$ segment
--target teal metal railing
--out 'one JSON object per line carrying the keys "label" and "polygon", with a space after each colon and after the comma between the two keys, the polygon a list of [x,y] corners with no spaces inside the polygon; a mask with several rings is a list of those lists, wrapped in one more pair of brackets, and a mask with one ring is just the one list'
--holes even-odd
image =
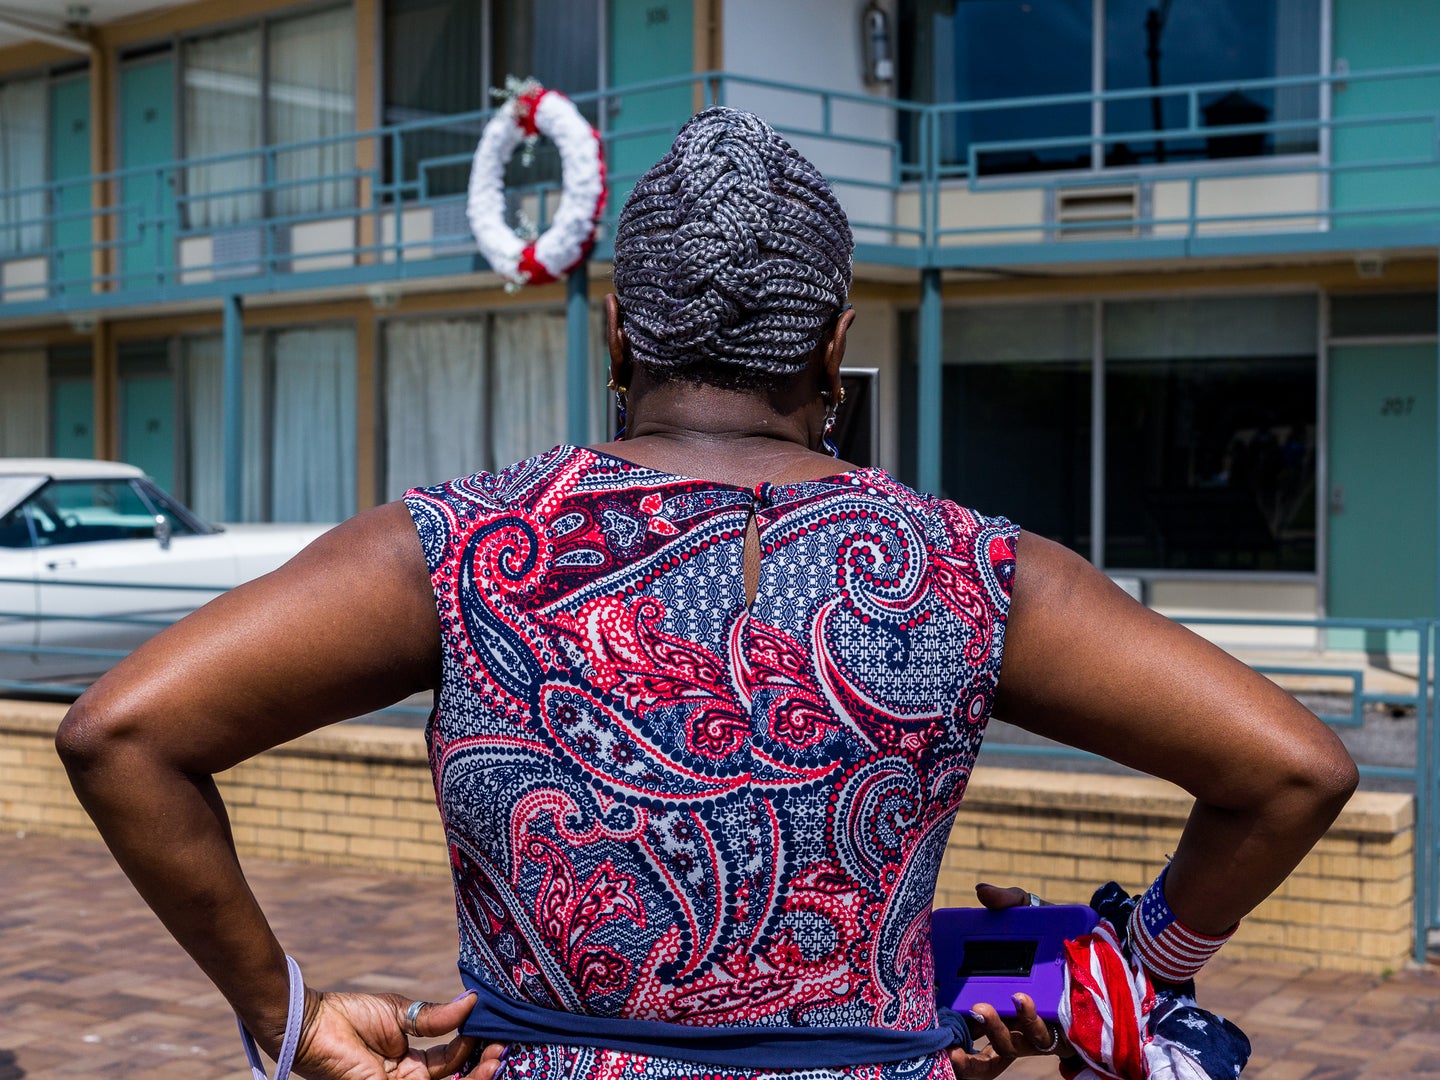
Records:
{"label": "teal metal railing", "polygon": [[[1328,680],[1329,685],[1309,691],[1318,696],[1345,699],[1342,711],[1317,713],[1324,722],[1343,733],[1364,727],[1366,707],[1379,706],[1413,711],[1416,720],[1412,760],[1402,764],[1362,762],[1358,768],[1363,779],[1397,784],[1414,795],[1414,957],[1419,962],[1426,960],[1428,935],[1440,932],[1440,726],[1435,720],[1435,650],[1440,641],[1440,620],[1185,618],[1181,622],[1202,632],[1272,630],[1282,635],[1311,630],[1316,636],[1316,664],[1269,664],[1255,658],[1265,650],[1252,648],[1243,654],[1254,670],[1275,680]],[[100,617],[71,614],[37,615],[32,611],[0,610],[0,692],[74,696],[91,677],[118,662],[141,639],[172,623],[181,611],[180,595],[190,604],[204,601],[196,593],[219,595],[222,586],[46,581],[45,587],[68,586],[78,589],[150,593],[150,606],[122,615]],[[1378,631],[1415,658],[1413,688],[1369,687],[1367,666],[1353,661],[1339,662],[1318,647],[1332,631]],[[1013,742],[998,730],[985,741],[985,760],[1005,759],[1067,761],[1082,766],[1099,761],[1091,754],[1055,743]],[[400,703],[375,715],[384,722],[421,726],[430,710]],[[63,682],[50,675],[25,675],[24,668],[34,661],[72,674]],[[15,627],[29,627],[38,640],[19,642]],[[35,585],[30,579],[0,578],[0,585]],[[75,641],[78,637],[91,645],[57,644],[57,640]],[[47,625],[61,631],[47,643]],[[174,605],[162,599],[177,593]]]}
{"label": "teal metal railing", "polygon": [[[717,72],[616,87],[574,97],[586,114],[606,118],[603,136],[613,192],[604,220],[612,225],[625,192],[694,108],[720,102],[755,109],[768,117],[829,176],[850,213],[862,260],[921,269],[1201,253],[1367,249],[1436,244],[1440,228],[1440,65],[1330,75],[927,105]],[[184,298],[383,282],[481,269],[464,216],[464,184],[475,139],[491,110],[407,122],[370,131],[132,168],[0,192],[0,316],[96,309]],[[1044,138],[965,141],[958,125],[1083,106],[1095,125]],[[1233,92],[1259,99],[1284,93],[1308,96],[1314,116],[1243,123],[1205,123],[1205,102]],[[1158,97],[1183,102],[1184,124],[1173,129],[1105,131],[1108,109]],[[510,188],[511,202],[543,230],[558,198],[557,169],[543,170]],[[1134,205],[1098,219],[1066,219],[1064,200],[1103,188],[1134,190]],[[1295,182],[1258,208],[1238,205],[1234,184],[1288,179]],[[1057,151],[1080,165],[1041,173],[1013,170],[1016,157]],[[1173,147],[1165,162],[1116,164],[1116,148]],[[1357,133],[1388,132],[1385,151],[1370,153],[1347,142]],[[1391,87],[1394,106],[1367,107],[1358,90]],[[91,209],[66,209],[97,191],[104,197]],[[1273,154],[1284,143],[1314,150]],[[1360,104],[1330,112],[1329,100]]]}

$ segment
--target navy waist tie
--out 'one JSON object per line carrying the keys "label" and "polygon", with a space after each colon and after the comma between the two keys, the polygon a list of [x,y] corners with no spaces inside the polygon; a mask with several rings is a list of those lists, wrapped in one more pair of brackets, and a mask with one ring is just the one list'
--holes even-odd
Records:
{"label": "navy waist tie", "polygon": [[914,1032],[867,1026],[774,1027],[704,1026],[597,1016],[555,1010],[503,995],[463,966],[459,969],[465,987],[477,993],[476,1003],[460,1031],[489,1041],[589,1046],[741,1069],[783,1069],[866,1065],[922,1057],[957,1046],[969,1051],[974,1047],[964,1018],[950,1009],[939,1008],[939,1026]]}

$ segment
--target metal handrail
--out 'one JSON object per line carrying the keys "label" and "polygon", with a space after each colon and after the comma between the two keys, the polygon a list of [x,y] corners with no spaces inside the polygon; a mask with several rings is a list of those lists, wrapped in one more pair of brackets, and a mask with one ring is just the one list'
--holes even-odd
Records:
{"label": "metal handrail", "polygon": [[[1440,928],[1440,734],[1440,725],[1434,724],[1435,676],[1432,661],[1440,636],[1440,620],[1415,619],[1264,617],[1177,617],[1184,626],[1214,628],[1333,631],[1338,630],[1380,631],[1414,637],[1415,689],[1366,689],[1366,666],[1334,662],[1336,657],[1317,652],[1317,664],[1269,663],[1252,654],[1246,662],[1266,677],[1307,676],[1348,682],[1348,689],[1338,691],[1351,699],[1349,712],[1320,716],[1331,727],[1348,728],[1362,724],[1365,706],[1382,704],[1414,708],[1416,717],[1416,751],[1413,765],[1360,765],[1360,776],[1372,780],[1401,781],[1412,788],[1415,800],[1415,957],[1424,960],[1428,932]],[[8,610],[0,612],[8,631],[32,617],[40,638],[45,626],[56,622],[146,626],[158,631],[175,620],[137,614],[122,616],[47,615]],[[100,668],[127,655],[124,649],[53,645],[38,640],[28,644],[0,644],[0,659],[10,656],[53,656],[102,661]],[[1046,759],[1081,763],[1099,761],[1093,754],[1063,746],[1015,744],[989,739],[984,750],[988,758]],[[125,582],[43,582],[7,576],[0,584],[43,586],[54,584],[123,590],[140,588],[195,592],[204,587],[176,585],[141,585]],[[0,692],[75,693],[78,687],[39,679],[0,678]],[[413,719],[428,715],[429,710],[398,704],[381,712]],[[224,592],[223,586],[203,591]]]}
{"label": "metal handrail", "polygon": [[[1202,99],[1227,92],[1333,87],[1440,77],[1440,64],[1350,72],[929,104],[891,99],[718,71],[658,79],[572,95],[577,104],[604,117],[609,104],[657,92],[698,88],[706,102],[782,96],[798,119],[780,128],[790,137],[849,152],[827,171],[842,196],[869,194],[873,209],[853,215],[852,225],[866,237],[866,256],[909,266],[938,266],[985,235],[1002,250],[986,250],[990,262],[1060,240],[1054,222],[949,226],[941,213],[950,183],[963,180],[971,191],[1052,191],[1090,184],[1172,180],[1189,186],[1185,211],[1125,219],[1135,236],[1117,239],[1102,223],[1064,223],[1065,242],[1137,243],[1159,231],[1191,240],[1231,226],[1254,232],[1328,231],[1338,251],[1353,228],[1355,245],[1373,246],[1360,232],[1403,218],[1431,222],[1418,242],[1430,242],[1440,222],[1440,183],[1431,202],[1422,187],[1403,207],[1390,200],[1373,207],[1320,205],[1252,213],[1202,212],[1196,193],[1208,180],[1285,175],[1325,178],[1440,168],[1440,112],[1419,108],[1209,127],[1200,124]],[[453,251],[439,257],[435,246],[464,249],[468,235],[408,237],[401,211],[455,202],[458,194],[436,192],[434,170],[462,167],[469,154],[453,150],[407,161],[407,150],[416,138],[474,132],[494,115],[494,108],[400,122],[368,130],[120,169],[0,191],[0,197],[28,211],[7,220],[0,231],[13,238],[38,230],[45,242],[22,249],[7,244],[0,262],[41,258],[56,269],[43,281],[0,284],[0,311],[72,310],[215,292],[207,276],[222,275],[231,291],[244,292],[455,272]],[[1295,160],[1266,156],[1146,166],[1107,167],[1100,149],[1109,145],[1312,132],[1318,144],[1354,127],[1380,125],[1425,128],[1427,153],[1336,161],[1308,153]],[[967,142],[963,161],[948,161],[943,149],[944,125],[962,116],[993,115],[1019,110],[1146,100],[1158,97],[1189,102],[1185,127],[1150,131],[1087,130],[1056,137]],[[1091,151],[1091,166],[1045,174],[979,175],[986,154],[1071,148]],[[180,244],[233,230],[258,231],[258,250],[240,257],[180,260]],[[354,241],[296,253],[287,250],[289,233],[300,225],[352,221]],[[278,177],[286,157],[350,147],[344,169],[311,177]],[[189,213],[194,207],[231,199],[253,201],[261,215],[222,226],[196,225]],[[254,172],[258,179],[211,191],[186,191],[187,179],[200,169]],[[685,118],[602,133],[609,149],[667,133]],[[333,207],[280,213],[275,203],[306,191],[339,192]],[[544,225],[557,185],[541,180],[513,193],[536,203]],[[61,209],[75,191],[114,197],[114,203]],[[53,235],[87,221],[109,225],[87,240]],[[345,260],[348,268],[310,269],[300,260]],[[612,173],[612,183],[623,185],[635,177],[630,171]],[[605,211],[608,222],[620,211],[617,197]],[[95,266],[102,257],[136,265]],[[471,269],[484,269],[478,257],[467,251]]]}

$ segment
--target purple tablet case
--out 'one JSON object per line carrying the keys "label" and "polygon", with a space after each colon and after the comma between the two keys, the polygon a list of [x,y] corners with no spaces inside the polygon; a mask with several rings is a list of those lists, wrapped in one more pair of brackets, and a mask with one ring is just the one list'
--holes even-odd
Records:
{"label": "purple tablet case", "polygon": [[1040,1018],[1055,1022],[1063,989],[1064,941],[1089,933],[1099,920],[1096,911],[1085,905],[1045,905],[992,910],[981,908],[936,909],[932,914],[932,945],[934,954],[937,1004],[964,1013],[980,1002],[990,1003],[1001,1015],[1015,1015],[1011,995],[1022,992],[1033,998]]}

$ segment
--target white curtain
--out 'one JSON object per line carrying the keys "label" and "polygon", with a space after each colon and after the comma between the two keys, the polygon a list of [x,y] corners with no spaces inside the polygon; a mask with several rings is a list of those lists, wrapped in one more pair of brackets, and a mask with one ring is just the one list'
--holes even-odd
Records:
{"label": "white curtain", "polygon": [[562,312],[499,313],[493,317],[491,444],[493,468],[499,469],[552,447],[564,440],[566,427],[566,321]]}
{"label": "white curtain", "polygon": [[0,426],[0,457],[46,456],[49,449],[48,365],[44,349],[0,352]]}
{"label": "white curtain", "polygon": [[46,180],[46,141],[48,86],[44,77],[0,84],[0,255],[11,255],[38,250],[44,242],[44,217],[46,200],[44,191],[7,195],[3,192],[42,185]]}
{"label": "white curtain", "polygon": [[271,520],[279,522],[338,521],[356,513],[356,411],[355,334],[352,327],[324,327],[279,331],[273,339],[274,390],[270,497]]}
{"label": "white curtain", "polygon": [[[352,132],[354,125],[355,87],[355,33],[352,9],[348,6],[275,22],[269,28],[267,103],[271,143],[280,144],[326,138]],[[347,179],[326,179],[353,171],[353,145],[346,140],[277,154],[277,178],[282,184],[309,181],[292,187],[283,186],[276,192],[276,211],[281,214],[304,214],[350,206],[354,198],[354,182]]]}
{"label": "white curtain", "polygon": [[482,319],[396,320],[385,325],[385,382],[386,498],[397,499],[412,486],[427,485],[490,468],[489,439],[490,432],[485,324]]}
{"label": "white curtain", "polygon": [[[261,146],[261,33],[258,26],[185,42],[182,53],[183,77],[184,151],[189,159],[254,150]],[[258,187],[263,177],[261,155],[255,153],[219,163],[190,166],[186,171],[188,221],[193,228],[212,228],[253,220],[261,216],[262,200],[259,191],[239,191]]]}
{"label": "white curtain", "polygon": [[[186,395],[186,438],[188,469],[187,503],[202,517],[212,521],[225,520],[223,421],[223,340],[220,336],[187,337],[183,342]],[[263,340],[259,334],[246,334],[243,341],[242,464],[242,521],[258,521],[264,518],[266,444],[264,403],[265,389]]]}

